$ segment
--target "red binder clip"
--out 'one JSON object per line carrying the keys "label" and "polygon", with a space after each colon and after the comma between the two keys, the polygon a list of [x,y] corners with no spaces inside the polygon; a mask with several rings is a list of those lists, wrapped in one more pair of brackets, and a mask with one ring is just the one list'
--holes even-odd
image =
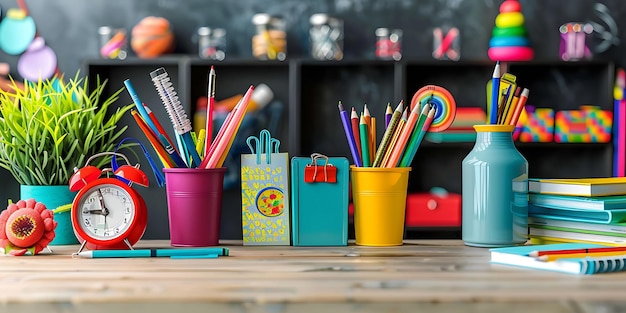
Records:
{"label": "red binder clip", "polygon": [[[304,168],[304,182],[307,183],[321,182],[332,183],[336,183],[337,168],[331,164],[328,163],[328,157],[319,153],[315,153],[311,155],[312,162]],[[318,165],[318,159],[324,159],[324,165]]]}

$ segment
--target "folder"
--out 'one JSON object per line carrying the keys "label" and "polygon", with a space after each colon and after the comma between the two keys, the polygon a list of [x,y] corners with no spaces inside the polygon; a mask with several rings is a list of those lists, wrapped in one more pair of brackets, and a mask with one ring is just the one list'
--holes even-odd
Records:
{"label": "folder", "polygon": [[348,220],[349,182],[349,160],[344,157],[327,157],[320,154],[313,154],[310,158],[304,157],[293,157],[291,161],[292,217],[292,245],[297,246],[347,246]]}

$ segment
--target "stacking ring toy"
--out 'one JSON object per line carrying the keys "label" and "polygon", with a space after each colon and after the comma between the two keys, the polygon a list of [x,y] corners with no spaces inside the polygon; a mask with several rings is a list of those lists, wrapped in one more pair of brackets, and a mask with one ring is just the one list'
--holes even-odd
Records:
{"label": "stacking ring toy", "polygon": [[502,28],[520,26],[524,25],[525,20],[523,14],[520,12],[507,12],[505,13],[501,13],[496,17],[495,24],[498,27]]}
{"label": "stacking ring toy", "polygon": [[534,58],[534,52],[532,48],[528,47],[492,47],[488,49],[488,55],[491,60],[508,61],[528,61]]}
{"label": "stacking ring toy", "polygon": [[493,37],[500,37],[521,36],[526,36],[527,32],[525,27],[521,26],[517,26],[513,27],[505,27],[507,28],[494,27],[492,34]]}
{"label": "stacking ring toy", "polygon": [[530,45],[530,44],[529,40],[525,37],[517,36],[511,36],[509,37],[494,37],[490,39],[489,46],[492,47],[506,47],[523,46],[525,47]]}
{"label": "stacking ring toy", "polygon": [[411,110],[417,109],[419,113],[427,103],[435,106],[435,115],[428,131],[433,132],[440,132],[446,130],[453,123],[456,113],[456,103],[449,91],[442,87],[434,85],[428,85],[419,89],[414,95],[411,101]]}

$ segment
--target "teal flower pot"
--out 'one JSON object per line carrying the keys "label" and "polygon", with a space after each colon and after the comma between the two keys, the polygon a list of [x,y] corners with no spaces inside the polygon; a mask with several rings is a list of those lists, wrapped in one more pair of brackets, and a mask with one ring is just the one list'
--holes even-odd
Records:
{"label": "teal flower pot", "polygon": [[[50,186],[42,185],[20,185],[20,199],[25,200],[32,198],[46,205],[46,208],[53,211],[57,208],[64,205],[72,203],[76,193],[70,191],[68,185],[54,185]],[[65,245],[78,244],[78,241],[74,233],[71,220],[70,210],[57,210],[54,215],[54,219],[58,224],[55,230],[55,238],[49,245]]]}

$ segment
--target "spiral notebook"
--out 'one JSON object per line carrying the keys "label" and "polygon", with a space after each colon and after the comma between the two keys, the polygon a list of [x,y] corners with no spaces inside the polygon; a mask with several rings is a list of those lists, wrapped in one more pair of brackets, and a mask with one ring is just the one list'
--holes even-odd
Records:
{"label": "spiral notebook", "polygon": [[491,255],[491,263],[493,263],[550,271],[583,275],[588,275],[602,273],[626,271],[626,252],[622,255],[593,257],[575,258],[563,258],[552,261],[542,261],[528,255],[532,252],[537,251],[551,251],[564,250],[589,249],[607,247],[612,247],[607,245],[576,243],[563,243],[561,244],[535,245],[498,248],[490,249]]}

